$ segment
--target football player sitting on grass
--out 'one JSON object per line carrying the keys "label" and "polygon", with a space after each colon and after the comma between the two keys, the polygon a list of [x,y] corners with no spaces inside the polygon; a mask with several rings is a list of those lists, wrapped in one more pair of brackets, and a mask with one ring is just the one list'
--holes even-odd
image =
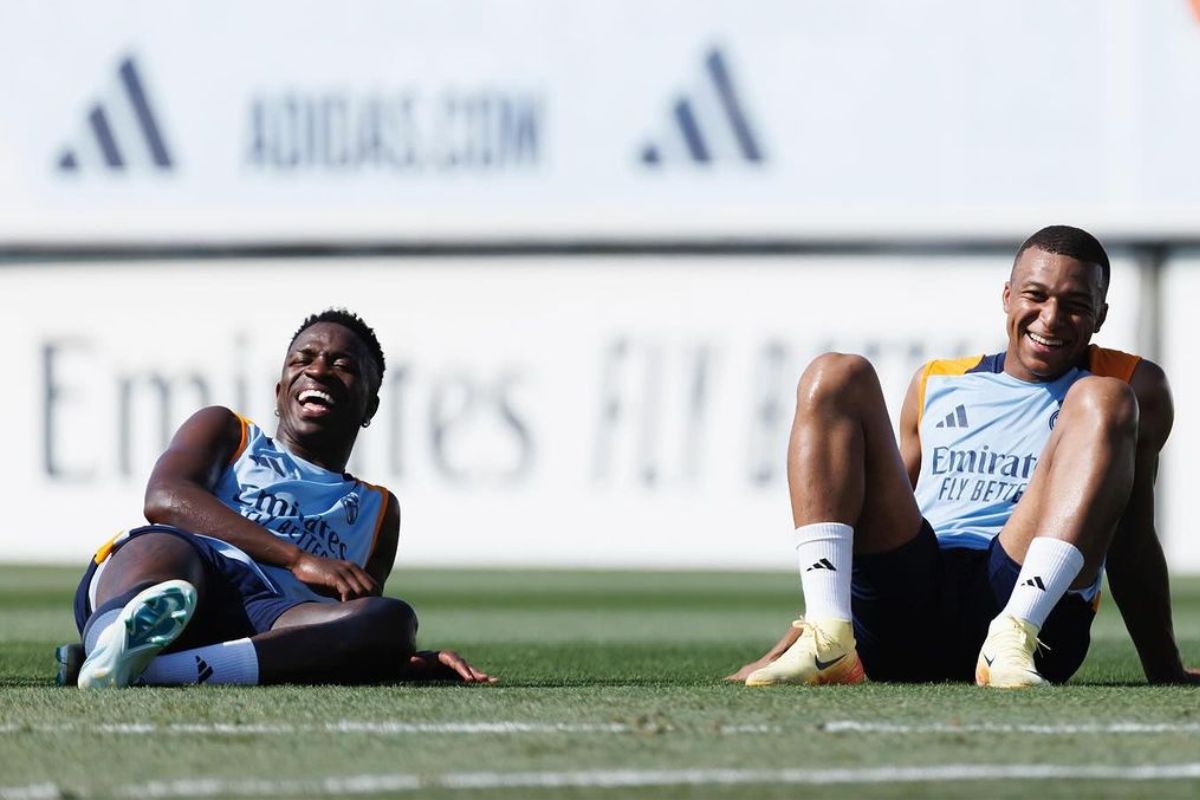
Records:
{"label": "football player sitting on grass", "polygon": [[1198,683],[1200,675],[1184,667],[1173,634],[1167,571],[1154,520],[1154,488],[1160,451],[1173,425],[1172,400],[1164,372],[1150,361],[1089,344],[1106,318],[1110,265],[1101,243],[1078,227],[1052,226],[1035,233],[1020,247],[1002,294],[1008,341],[1005,353],[929,362],[913,377],[901,414],[898,448],[874,368],[858,355],[828,354],[817,358],[801,377],[788,457],[788,477],[806,613],[767,654],[728,677],[750,685],[856,683],[864,679],[907,681],[973,681],[989,687],[1018,688],[1068,680],[1086,658],[1105,563],[1113,593],[1150,683]]}

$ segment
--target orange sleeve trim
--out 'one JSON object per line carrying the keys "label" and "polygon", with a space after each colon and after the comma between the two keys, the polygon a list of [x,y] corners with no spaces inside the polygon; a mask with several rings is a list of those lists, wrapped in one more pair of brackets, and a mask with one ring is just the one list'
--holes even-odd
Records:
{"label": "orange sleeve trim", "polygon": [[239,444],[228,460],[227,464],[233,464],[241,455],[244,451],[248,443],[248,427],[250,423],[246,418],[234,412],[240,424],[240,439]]}
{"label": "orange sleeve trim", "polygon": [[94,563],[98,565],[104,562],[111,554],[116,546],[117,540],[124,536],[127,531],[118,531],[98,548],[94,555],[93,559]]}
{"label": "orange sleeve trim", "polygon": [[918,429],[923,416],[927,381],[931,369],[936,362],[930,361],[923,367],[919,381],[918,392],[918,402],[917,416]]}
{"label": "orange sleeve trim", "polygon": [[939,359],[928,362],[921,373],[918,391],[918,426],[923,416],[925,401],[927,380],[931,376],[953,376],[962,375],[980,363],[984,356],[978,355],[951,359]]}
{"label": "orange sleeve trim", "polygon": [[1117,378],[1127,383],[1131,381],[1133,374],[1142,358],[1136,355],[1091,345],[1088,351],[1088,370],[1095,375],[1102,377],[1110,377]]}
{"label": "orange sleeve trim", "polygon": [[375,553],[390,500],[390,492],[384,487],[375,485],[362,481],[363,484],[372,490],[379,492],[382,498],[381,506],[376,520],[371,543],[367,556],[363,565],[369,564]]}

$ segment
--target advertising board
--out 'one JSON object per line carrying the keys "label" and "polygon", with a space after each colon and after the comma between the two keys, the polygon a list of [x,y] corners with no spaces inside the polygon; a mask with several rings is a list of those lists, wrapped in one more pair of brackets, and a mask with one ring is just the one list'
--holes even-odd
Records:
{"label": "advertising board", "polygon": [[[783,470],[797,379],[811,357],[829,350],[864,353],[876,363],[894,419],[914,369],[929,358],[998,351],[1005,341],[1000,295],[1012,255],[999,251],[991,255],[565,258],[331,258],[78,265],[43,264],[0,270],[8,373],[6,450],[0,473],[6,504],[3,560],[79,560],[117,529],[138,525],[147,473],[177,426],[200,406],[217,403],[236,409],[272,431],[274,387],[290,337],[307,314],[341,304],[358,312],[378,331],[387,359],[379,414],[359,439],[349,471],[395,491],[402,505],[400,560],[408,564],[760,568],[789,569],[791,520]],[[1097,342],[1135,350],[1141,283],[1129,258],[1114,260],[1111,316]],[[1185,525],[1181,519],[1163,529],[1169,542]]]}
{"label": "advertising board", "polygon": [[1017,240],[1048,221],[1071,221],[1111,238],[1200,235],[1200,161],[1192,144],[1200,137],[1200,25],[1187,2],[1036,0],[999,4],[869,1],[855,5],[773,0],[748,8],[716,0],[602,3],[354,0],[337,5],[301,1],[100,4],[62,0],[0,7],[0,68],[9,76],[0,113],[0,246],[336,245],[757,240]]}

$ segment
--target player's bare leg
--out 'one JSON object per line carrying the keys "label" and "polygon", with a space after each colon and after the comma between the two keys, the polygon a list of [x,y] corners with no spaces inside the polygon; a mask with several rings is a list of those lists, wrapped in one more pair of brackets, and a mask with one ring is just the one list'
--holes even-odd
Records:
{"label": "player's bare leg", "polygon": [[178,537],[163,533],[147,533],[130,541],[111,555],[98,581],[95,610],[84,629],[84,650],[87,656],[78,670],[77,683],[82,689],[125,686],[134,681],[157,655],[181,636],[195,613],[204,583],[204,571],[195,551]]}
{"label": "player's bare leg", "polygon": [[[243,640],[253,648],[255,659],[255,684],[303,683],[361,684],[413,680],[449,680],[470,683],[494,682],[490,676],[474,668],[454,652],[417,652],[415,641],[418,620],[412,608],[400,599],[384,597],[363,597],[336,603],[303,603],[284,611],[270,630]],[[212,659],[223,659],[229,641],[159,657],[146,669],[145,680],[149,683],[172,684],[194,682],[191,660],[199,658],[213,669],[212,683],[238,682]]]}
{"label": "player's bare leg", "polygon": [[[470,665],[454,652],[416,651],[417,616],[408,604],[396,598],[370,597],[334,604],[306,603],[288,610],[276,622],[272,630],[253,638],[258,649],[263,683],[302,682],[369,683],[400,680],[450,680],[471,683],[489,683],[496,679]],[[323,651],[314,657],[314,649]]]}
{"label": "player's bare leg", "polygon": [[203,594],[205,586],[203,565],[195,551],[187,542],[172,534],[149,532],[132,538],[110,555],[97,584],[96,608],[122,594],[143,589],[155,584],[172,579],[186,580],[196,587],[198,594]]}
{"label": "player's bare leg", "polygon": [[1065,397],[1056,427],[1039,459],[1028,489],[999,535],[1003,548],[1022,568],[1009,603],[993,623],[977,664],[976,679],[979,684],[1016,688],[1044,683],[1032,665],[1036,636],[1052,608],[1070,588],[1084,588],[1094,583],[1133,485],[1138,409],[1132,390],[1122,382],[1109,378],[1087,377],[1074,384]]}
{"label": "player's bare leg", "polygon": [[1138,413],[1136,399],[1128,385],[1113,378],[1087,377],[1073,385],[1065,397],[1059,419],[1033,473],[1029,487],[999,535],[1007,554],[1023,564],[1028,547],[1038,537],[1048,537],[1069,542],[1080,550],[1085,559],[1074,587],[1085,587],[1093,581],[1103,561],[1117,523],[1127,503],[1133,479]]}
{"label": "player's bare leg", "polygon": [[797,393],[797,406],[788,447],[788,485],[795,527],[831,521],[854,526],[853,552],[866,554],[890,551],[910,541],[919,532],[921,517],[899,452],[879,380],[871,363],[861,356],[830,353],[816,358],[802,375]]}
{"label": "player's bare leg", "polygon": [[[153,658],[172,641],[157,642],[153,652],[137,660],[133,673],[110,685],[125,685],[139,677],[147,683],[172,684],[201,682],[258,684],[281,683],[370,683],[383,681],[445,679],[467,682],[490,682],[490,677],[470,666],[454,653],[418,653],[415,646],[416,614],[408,604],[396,598],[368,597],[337,603],[303,603],[284,612],[269,631],[250,637],[222,642],[206,642],[194,648]],[[189,542],[171,534],[150,532],[132,538],[112,554],[98,583],[94,618],[104,616],[109,606],[114,606],[109,616],[95,624],[107,627],[130,599],[153,587],[171,587],[182,578],[194,590],[195,602],[188,614],[206,614],[204,566]],[[181,626],[171,639],[183,633]],[[86,678],[93,669],[80,672]]]}
{"label": "player's bare leg", "polygon": [[922,520],[897,446],[877,375],[867,359],[853,355],[825,354],[812,362],[801,378],[788,452],[788,482],[806,605],[806,621],[791,628],[767,654],[728,677],[756,685],[787,683],[854,682],[862,678],[861,666],[854,651],[850,606],[850,577],[852,553],[867,554],[890,551],[911,541],[918,534]]}

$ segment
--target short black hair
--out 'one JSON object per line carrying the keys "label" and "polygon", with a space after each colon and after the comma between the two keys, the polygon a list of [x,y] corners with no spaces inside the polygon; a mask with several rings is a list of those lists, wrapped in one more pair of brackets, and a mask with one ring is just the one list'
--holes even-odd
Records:
{"label": "short black hair", "polygon": [[1026,250],[1034,248],[1050,253],[1067,256],[1082,262],[1100,266],[1102,273],[1100,291],[1101,299],[1105,296],[1110,282],[1111,270],[1109,258],[1103,246],[1096,237],[1079,228],[1067,225],[1052,225],[1043,228],[1032,235],[1020,246],[1014,259],[1014,266]]}
{"label": "short black hair", "polygon": [[354,332],[366,345],[377,370],[377,376],[381,385],[385,367],[385,360],[382,348],[374,331],[360,316],[344,308],[330,308],[307,317],[291,338],[289,346],[294,343],[300,334],[315,324],[325,322],[338,324]]}

